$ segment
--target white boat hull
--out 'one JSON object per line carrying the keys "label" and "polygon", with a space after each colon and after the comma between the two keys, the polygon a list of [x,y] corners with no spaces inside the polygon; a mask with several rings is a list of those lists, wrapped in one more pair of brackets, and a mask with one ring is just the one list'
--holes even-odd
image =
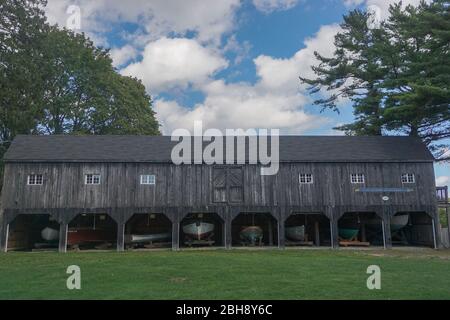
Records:
{"label": "white boat hull", "polygon": [[41,238],[47,241],[51,241],[58,240],[59,238],[59,231],[48,227],[45,227],[41,232]]}
{"label": "white boat hull", "polygon": [[131,237],[131,242],[135,243],[144,242],[152,242],[165,240],[169,240],[171,236],[171,234],[169,233],[162,233],[160,234],[156,234],[140,235],[136,235],[132,234]]}
{"label": "white boat hull", "polygon": [[296,226],[294,227],[287,227],[286,230],[286,237],[291,240],[298,241],[304,241],[305,239],[305,226]]}
{"label": "white boat hull", "polygon": [[207,236],[214,231],[214,224],[201,222],[202,223],[193,223],[183,226],[183,232],[190,237],[191,237],[197,240],[201,240]]}

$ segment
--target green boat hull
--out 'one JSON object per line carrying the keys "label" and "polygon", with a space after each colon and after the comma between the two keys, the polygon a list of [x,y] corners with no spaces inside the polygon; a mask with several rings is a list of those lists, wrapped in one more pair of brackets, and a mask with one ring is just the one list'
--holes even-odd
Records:
{"label": "green boat hull", "polygon": [[359,230],[357,229],[351,229],[339,228],[339,237],[345,240],[349,240],[353,239],[358,236]]}
{"label": "green boat hull", "polygon": [[255,226],[250,226],[252,227],[247,227],[243,229],[240,233],[240,238],[242,241],[249,242],[252,244],[255,244],[262,240],[263,235],[263,231],[262,228]]}

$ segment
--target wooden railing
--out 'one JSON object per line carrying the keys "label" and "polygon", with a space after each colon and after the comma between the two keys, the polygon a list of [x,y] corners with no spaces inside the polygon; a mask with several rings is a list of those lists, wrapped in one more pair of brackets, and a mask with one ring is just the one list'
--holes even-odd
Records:
{"label": "wooden railing", "polygon": [[448,188],[447,186],[443,187],[437,187],[436,189],[436,193],[437,199],[439,203],[443,203],[445,204],[449,203],[449,199]]}

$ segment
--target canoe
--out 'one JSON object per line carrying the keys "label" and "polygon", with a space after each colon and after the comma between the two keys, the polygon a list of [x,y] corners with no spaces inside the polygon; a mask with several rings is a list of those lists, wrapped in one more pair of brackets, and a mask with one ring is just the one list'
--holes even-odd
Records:
{"label": "canoe", "polygon": [[140,235],[132,234],[131,237],[131,242],[135,243],[144,242],[153,242],[166,240],[170,240],[171,236],[171,233],[161,233],[159,234],[144,234]]}
{"label": "canoe", "polygon": [[59,231],[49,227],[45,227],[41,232],[41,238],[47,241],[54,241],[59,239]]}
{"label": "canoe", "polygon": [[295,226],[293,227],[287,227],[286,230],[286,238],[287,238],[294,241],[304,241],[305,239],[305,226]]}
{"label": "canoe", "polygon": [[240,237],[242,241],[246,241],[255,244],[260,241],[262,240],[263,235],[263,231],[261,227],[257,226],[248,226],[250,227],[245,227],[240,233]]}
{"label": "canoe", "polygon": [[86,243],[109,242],[116,242],[115,233],[108,230],[96,229],[68,229],[67,241],[68,245],[81,244]]}
{"label": "canoe", "polygon": [[187,236],[192,238],[196,240],[202,240],[208,237],[214,230],[214,224],[202,222],[195,222],[183,226],[183,231]]}
{"label": "canoe", "polygon": [[397,215],[391,218],[391,231],[398,231],[406,226],[408,226],[407,225],[409,221],[409,215],[407,214],[405,215]]}
{"label": "canoe", "polygon": [[359,229],[353,229],[339,228],[339,237],[345,240],[351,240],[357,237],[358,233],[359,233]]}

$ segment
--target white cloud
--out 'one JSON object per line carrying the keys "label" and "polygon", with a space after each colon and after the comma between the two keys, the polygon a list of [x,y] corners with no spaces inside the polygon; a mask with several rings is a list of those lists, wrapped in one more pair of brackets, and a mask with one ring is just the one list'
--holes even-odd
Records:
{"label": "white cloud", "polygon": [[357,6],[363,3],[366,0],[344,0],[344,5],[349,7],[352,6]]}
{"label": "white cloud", "polygon": [[116,67],[119,67],[124,65],[134,59],[139,55],[139,53],[137,49],[130,45],[126,45],[120,48],[115,48],[111,49],[110,54],[113,61],[113,65]]}
{"label": "white cloud", "polygon": [[247,58],[252,47],[249,41],[245,41],[241,44],[237,39],[235,34],[234,34],[229,37],[228,38],[222,50],[224,53],[231,52],[235,54],[234,61],[233,61],[235,65],[239,64],[240,63],[246,58]]}
{"label": "white cloud", "polygon": [[328,119],[308,114],[301,107],[308,101],[302,94],[288,95],[275,94],[265,91],[261,91],[260,87],[244,83],[226,84],[220,79],[207,85],[204,90],[207,96],[204,102],[191,109],[185,108],[173,101],[159,100],[155,101],[155,109],[158,118],[163,126],[164,134],[170,134],[174,129],[181,128],[192,130],[194,121],[202,120],[205,128],[231,129],[240,128],[244,129],[253,128],[280,128],[286,133],[301,133],[314,128],[320,127],[326,123]]}
{"label": "white cloud", "polygon": [[450,185],[450,176],[439,176],[436,180],[436,186],[445,186]]}
{"label": "white cloud", "polygon": [[264,12],[265,13],[270,13],[274,11],[286,10],[290,9],[294,7],[298,4],[299,0],[253,0],[253,3],[256,8],[260,11]]}
{"label": "white cloud", "polygon": [[298,51],[293,57],[286,59],[279,59],[268,56],[262,55],[255,59],[257,73],[261,79],[261,83],[267,90],[278,91],[293,92],[298,91],[300,87],[299,76],[306,77],[314,77],[311,66],[317,64],[317,60],[314,55],[315,50],[325,56],[332,56],[335,49],[334,42],[334,36],[339,32],[340,28],[338,25],[327,25],[320,28],[319,32],[313,37],[305,40],[305,48]]}
{"label": "white cloud", "polygon": [[162,38],[148,44],[145,48],[142,61],[131,64],[121,71],[123,75],[134,76],[142,80],[148,91],[154,94],[163,91],[169,91],[175,88],[186,89],[193,85],[197,87],[205,83],[216,72],[226,67],[228,62],[213,50],[200,45],[196,40],[183,38],[170,39],[168,38]]}
{"label": "white cloud", "polygon": [[[235,28],[235,11],[241,4],[241,0],[223,0],[211,5],[208,1],[200,0],[178,1],[154,0],[150,1],[144,0],[49,0],[47,14],[50,20],[64,25],[66,17],[65,10],[69,4],[80,5],[82,13],[82,29],[102,39],[121,23],[131,23],[139,27],[135,32],[119,34],[126,41],[126,45],[120,48],[113,48],[111,54],[116,67],[127,66],[120,72],[125,75],[135,76],[141,79],[149,92],[155,96],[155,110],[166,134],[179,127],[190,128],[195,120],[203,120],[206,127],[227,128],[279,128],[288,133],[300,133],[323,126],[329,119],[308,113],[303,107],[310,102],[305,94],[300,91],[299,75],[312,76],[310,67],[315,61],[313,52],[317,50],[326,55],[331,55],[333,48],[333,37],[339,26],[323,26],[315,37],[305,40],[305,47],[288,59],[283,59],[262,55],[254,60],[258,79],[255,84],[243,83],[227,83],[222,79],[215,78],[216,73],[230,65],[224,57],[225,52],[234,52],[236,56],[234,63],[239,63],[248,53],[249,43],[238,43],[233,36],[229,37],[225,45],[221,47],[221,37]],[[174,101],[158,98],[158,93],[183,91],[187,89],[194,89],[202,92],[205,96],[204,101],[188,109]],[[299,0],[253,0],[257,9],[267,13],[278,10],[286,10],[298,4]],[[196,33],[193,39],[185,38],[190,31]],[[135,61],[138,56],[142,57],[140,62]]]}
{"label": "white cloud", "polygon": [[233,29],[235,11],[240,5],[240,0],[227,0],[215,1],[213,5],[208,1],[200,0],[170,1],[164,0],[130,0],[126,1],[120,0],[49,0],[46,9],[47,17],[51,23],[58,23],[65,27],[67,17],[66,10],[69,5],[77,5],[81,8],[82,20],[82,30],[94,33],[101,33],[109,31],[114,24],[125,22],[135,24],[140,28],[136,31],[137,35],[145,34],[152,40],[173,33],[183,37],[188,31],[196,32],[198,40],[207,42],[211,41],[220,42],[221,35]]}
{"label": "white cloud", "polygon": [[[382,16],[383,18],[387,18],[389,13],[389,6],[392,4],[402,2],[402,6],[404,7],[408,5],[412,5],[416,6],[420,4],[421,0],[343,0],[345,5],[348,6],[356,6],[361,4],[364,3],[367,7],[372,6],[376,6],[380,8],[381,10]],[[426,0],[426,2],[430,2],[430,0]]]}
{"label": "white cloud", "polygon": [[277,128],[282,129],[284,133],[303,133],[322,126],[328,123],[329,119],[307,113],[304,108],[310,101],[308,97],[300,91],[299,74],[310,75],[310,65],[318,62],[314,58],[314,50],[326,55],[333,53],[333,38],[340,28],[336,25],[323,26],[314,37],[305,40],[305,48],[301,49],[292,57],[288,59],[278,59],[268,56],[259,56],[254,61],[256,68],[258,80],[255,84],[243,83],[236,83],[228,84],[221,80],[211,81],[202,85],[200,89],[206,96],[205,101],[196,105],[192,109],[185,108],[174,101],[160,99],[155,101],[155,109],[159,120],[162,124],[164,133],[169,135],[174,129],[181,128],[192,129],[194,121],[199,120],[203,121],[205,127],[222,129],[231,128]]}

